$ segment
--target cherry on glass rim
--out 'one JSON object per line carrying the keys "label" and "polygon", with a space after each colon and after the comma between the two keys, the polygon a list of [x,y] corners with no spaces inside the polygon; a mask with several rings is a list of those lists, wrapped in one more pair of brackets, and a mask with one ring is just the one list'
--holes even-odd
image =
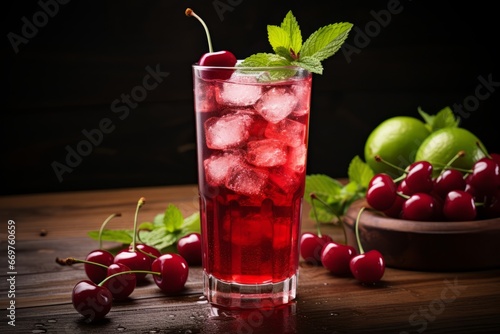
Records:
{"label": "cherry on glass rim", "polygon": [[234,70],[230,69],[223,69],[209,68],[212,67],[233,67],[236,65],[237,59],[231,52],[225,50],[214,52],[213,49],[210,34],[207,26],[203,20],[190,8],[187,8],[185,12],[186,16],[191,16],[196,18],[202,25],[205,31],[208,43],[209,52],[202,55],[197,64],[199,65],[208,67],[207,69],[201,71],[201,78],[209,80],[217,79],[222,80],[226,80],[230,78]]}

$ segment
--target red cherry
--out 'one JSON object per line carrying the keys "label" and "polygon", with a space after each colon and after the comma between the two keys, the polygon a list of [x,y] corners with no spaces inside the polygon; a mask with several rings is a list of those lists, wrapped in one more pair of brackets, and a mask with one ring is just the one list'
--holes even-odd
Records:
{"label": "red cherry", "polygon": [[412,163],[409,167],[408,172],[405,178],[406,184],[412,193],[422,192],[423,193],[428,193],[432,190],[433,186],[433,182],[432,177],[433,168],[432,164],[426,161],[420,161]]}
{"label": "red cherry", "polygon": [[476,208],[473,196],[469,193],[465,191],[458,190],[454,190],[449,192],[445,199],[443,206],[443,213],[446,218],[450,221],[469,221],[475,219],[477,214]]}
{"label": "red cherry", "polygon": [[92,321],[104,318],[106,314],[108,314],[112,306],[113,297],[111,293],[107,288],[99,286],[88,280],[84,280],[77,283],[74,287],[72,293],[72,303],[75,309],[86,318]]}
{"label": "red cherry", "polygon": [[434,198],[430,195],[426,193],[415,193],[403,203],[401,218],[406,220],[427,221],[431,221],[435,217],[436,203]]}
{"label": "red cherry", "polygon": [[157,286],[164,292],[168,294],[173,294],[183,290],[188,277],[189,271],[188,264],[184,258],[178,254],[172,253],[167,253],[154,260],[151,267],[152,271],[161,273],[158,275],[152,275]]}
{"label": "red cherry", "polygon": [[[150,260],[152,263],[154,259],[160,256],[161,256],[161,252],[156,248],[152,246],[145,244],[137,244],[136,247],[139,251],[150,255]],[[132,251],[132,246],[129,246],[129,251]]]}
{"label": "red cherry", "polygon": [[[123,300],[129,297],[131,293],[135,290],[137,281],[135,274],[131,273],[127,274],[121,274],[110,278],[101,285],[106,288],[110,291],[113,296],[113,300]],[[114,274],[128,271],[132,270],[129,267],[121,263],[114,263],[109,266],[107,272],[108,277]]]}
{"label": "red cherry", "polygon": [[186,260],[188,264],[193,266],[200,265],[202,261],[201,241],[201,237],[200,233],[193,232],[179,239],[177,243],[177,250],[179,254]]}
{"label": "red cherry", "polygon": [[356,279],[363,283],[369,284],[378,282],[383,276],[385,271],[385,261],[383,257],[379,251],[375,250],[371,250],[367,252],[353,257],[350,262],[350,268],[351,272]]}
{"label": "red cherry", "polygon": [[462,172],[455,169],[447,169],[442,172],[434,181],[434,187],[433,189],[436,194],[443,198],[444,198],[449,191],[456,190],[464,190],[466,186],[466,182],[463,176]]}
{"label": "red cherry", "polygon": [[323,247],[329,242],[333,242],[333,239],[327,235],[323,235],[319,236],[316,234],[309,232],[305,232],[301,234],[300,243],[300,253],[303,259],[310,264],[321,265],[321,256]]}
{"label": "red cherry", "polygon": [[495,160],[488,158],[483,158],[474,163],[472,168],[472,172],[467,179],[467,183],[480,193],[487,196],[493,194],[496,190],[499,185],[500,179],[500,167]]}
{"label": "red cherry", "polygon": [[[138,251],[130,251],[128,249],[120,251],[114,258],[114,263],[122,263],[128,267],[132,270],[141,270],[150,271],[151,269],[152,263],[149,256]],[[135,273],[138,282],[143,281],[147,275],[146,273]]]}
{"label": "red cherry", "polygon": [[[114,262],[114,256],[108,251],[100,249],[90,251],[84,260],[88,261],[101,264],[107,267]],[[96,284],[99,284],[107,275],[107,268],[102,267],[91,263],[84,263],[84,269],[87,276],[90,280]]]}
{"label": "red cherry", "polygon": [[[199,60],[198,64],[202,66],[213,67],[234,67],[237,61],[236,57],[232,53],[228,51],[219,51],[217,52],[205,53]],[[226,80],[230,78],[234,70],[226,69],[205,69],[201,72],[202,78],[207,80],[211,80],[215,79]]]}
{"label": "red cherry", "polygon": [[321,261],[323,266],[335,275],[341,275],[339,276],[347,275],[351,273],[350,268],[350,262],[353,257],[357,255],[357,252],[354,247],[348,245],[344,245],[333,242],[328,242],[323,248],[321,255]]}
{"label": "red cherry", "polygon": [[383,211],[389,209],[393,205],[397,195],[396,192],[396,186],[392,178],[387,174],[381,173],[375,175],[370,181],[367,189],[366,196],[367,203],[373,208],[377,210]]}

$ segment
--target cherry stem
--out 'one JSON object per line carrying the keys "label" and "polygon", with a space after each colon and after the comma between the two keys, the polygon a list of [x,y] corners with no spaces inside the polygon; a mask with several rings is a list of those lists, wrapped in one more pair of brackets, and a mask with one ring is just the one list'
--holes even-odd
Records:
{"label": "cherry stem", "polygon": [[360,254],[363,254],[364,252],[363,248],[361,244],[359,233],[359,228],[358,226],[361,215],[365,209],[365,207],[361,207],[360,211],[358,213],[355,223],[355,234],[358,247]]}
{"label": "cherry stem", "polygon": [[116,217],[120,217],[121,215],[121,213],[113,213],[115,214],[111,214],[102,224],[99,231],[99,237],[98,235],[99,245],[99,249],[102,249],[102,234],[104,230],[105,227],[110,220]]}
{"label": "cherry stem", "polygon": [[476,144],[485,155],[487,157],[491,159],[491,155],[489,154],[483,144],[478,141],[477,140]]}
{"label": "cherry stem", "polygon": [[55,261],[57,263],[61,265],[65,265],[70,266],[76,263],[81,263],[94,265],[99,266],[103,268],[107,268],[109,267],[105,265],[100,263],[86,260],[78,259],[70,257],[63,259],[57,257]]}
{"label": "cherry stem", "polygon": [[328,211],[334,215],[338,220],[339,218],[333,211],[333,210],[328,203],[327,203],[319,197],[314,193],[311,193],[310,195],[313,212],[313,213],[315,217],[317,233],[318,236],[321,237],[321,233],[320,228],[318,215],[316,210],[315,201],[315,200],[319,201],[322,205],[326,207]]}
{"label": "cherry stem", "polygon": [[465,156],[466,154],[467,153],[463,150],[461,150],[453,157],[443,168],[442,166],[441,174],[446,170],[451,168],[466,172],[468,171],[459,168],[456,168],[451,166],[456,160]]}
{"label": "cherry stem", "polygon": [[138,201],[136,208],[135,216],[134,221],[134,227],[133,229],[134,233],[131,247],[133,252],[135,252],[137,248],[136,247],[137,229],[137,225],[138,215],[140,208],[144,205],[145,201],[145,197],[141,197]]}
{"label": "cherry stem", "polygon": [[196,18],[203,26],[206,33],[207,39],[208,41],[209,53],[213,53],[213,48],[212,46],[210,34],[207,26],[205,23],[191,8],[187,8],[185,11],[186,16],[191,16]]}
{"label": "cherry stem", "polygon": [[110,279],[120,275],[127,274],[134,274],[139,273],[150,274],[159,276],[162,274],[159,272],[157,272],[145,270],[128,270],[126,271],[118,272],[108,276],[99,283],[98,286],[102,286],[104,285],[106,281],[110,280]]}
{"label": "cherry stem", "polygon": [[380,156],[379,155],[375,155],[374,160],[375,158],[375,161],[383,163],[398,170],[406,174],[407,172],[406,170],[400,167],[385,160]]}

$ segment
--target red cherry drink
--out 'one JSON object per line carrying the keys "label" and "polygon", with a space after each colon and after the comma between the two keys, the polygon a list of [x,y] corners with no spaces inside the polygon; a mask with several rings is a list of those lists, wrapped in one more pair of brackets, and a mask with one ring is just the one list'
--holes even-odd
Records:
{"label": "red cherry drink", "polygon": [[[194,65],[193,70],[196,124],[202,244],[204,276],[204,292],[210,302],[225,306],[242,308],[286,304],[296,297],[299,252],[298,247],[305,182],[311,84],[312,78],[311,73],[299,68],[270,68],[265,71],[253,68],[244,71],[238,68],[224,69]],[[232,71],[230,79],[224,71]],[[283,78],[283,74],[294,75]]]}

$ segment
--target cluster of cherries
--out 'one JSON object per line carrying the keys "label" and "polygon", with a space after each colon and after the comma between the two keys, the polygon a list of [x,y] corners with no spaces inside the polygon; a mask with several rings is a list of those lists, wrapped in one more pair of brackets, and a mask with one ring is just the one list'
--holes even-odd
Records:
{"label": "cluster of cherries", "polygon": [[[132,243],[114,255],[109,251],[102,248],[101,240],[99,248],[89,252],[85,259],[66,258],[64,259],[56,258],[56,262],[62,265],[72,265],[76,263],[83,263],[87,278],[78,282],[74,287],[72,293],[72,302],[75,309],[86,318],[92,321],[105,317],[111,309],[113,302],[125,300],[132,294],[138,283],[143,283],[147,281],[146,276],[151,274],[155,283],[161,291],[167,294],[175,294],[183,290],[189,274],[189,265],[201,265],[201,238],[199,233],[191,233],[177,240],[177,253],[162,253],[156,248],[143,243],[136,242],[137,233],[135,233]],[[138,211],[145,202],[145,198],[139,198],[134,223],[134,231],[136,231]],[[111,214],[101,226],[100,235],[104,227],[111,219],[121,214]]]}
{"label": "cluster of cherries", "polygon": [[[433,177],[433,165],[426,161],[417,161],[408,166],[401,177],[394,179],[387,174],[383,173],[376,174],[370,181],[366,194],[366,201],[372,208],[382,212],[388,216],[394,218],[419,221],[467,221],[500,217],[500,154],[493,153],[476,161],[470,170],[458,169],[451,166],[454,161],[463,157],[465,153],[461,151],[443,168],[437,177]],[[376,157],[377,161],[387,163],[380,157]]]}
{"label": "cluster of cherries", "polygon": [[[304,260],[308,263],[316,265],[321,265],[334,275],[343,277],[348,276],[352,276],[364,284],[374,284],[381,280],[385,271],[385,261],[383,255],[377,250],[370,250],[365,253],[360,242],[358,225],[360,216],[365,208],[361,208],[355,223],[355,231],[359,252],[353,247],[349,245],[335,242],[332,237],[321,233],[319,229],[317,233],[307,232],[302,233],[300,241],[300,254]],[[315,194],[311,194],[312,200],[316,199],[321,201]]]}

